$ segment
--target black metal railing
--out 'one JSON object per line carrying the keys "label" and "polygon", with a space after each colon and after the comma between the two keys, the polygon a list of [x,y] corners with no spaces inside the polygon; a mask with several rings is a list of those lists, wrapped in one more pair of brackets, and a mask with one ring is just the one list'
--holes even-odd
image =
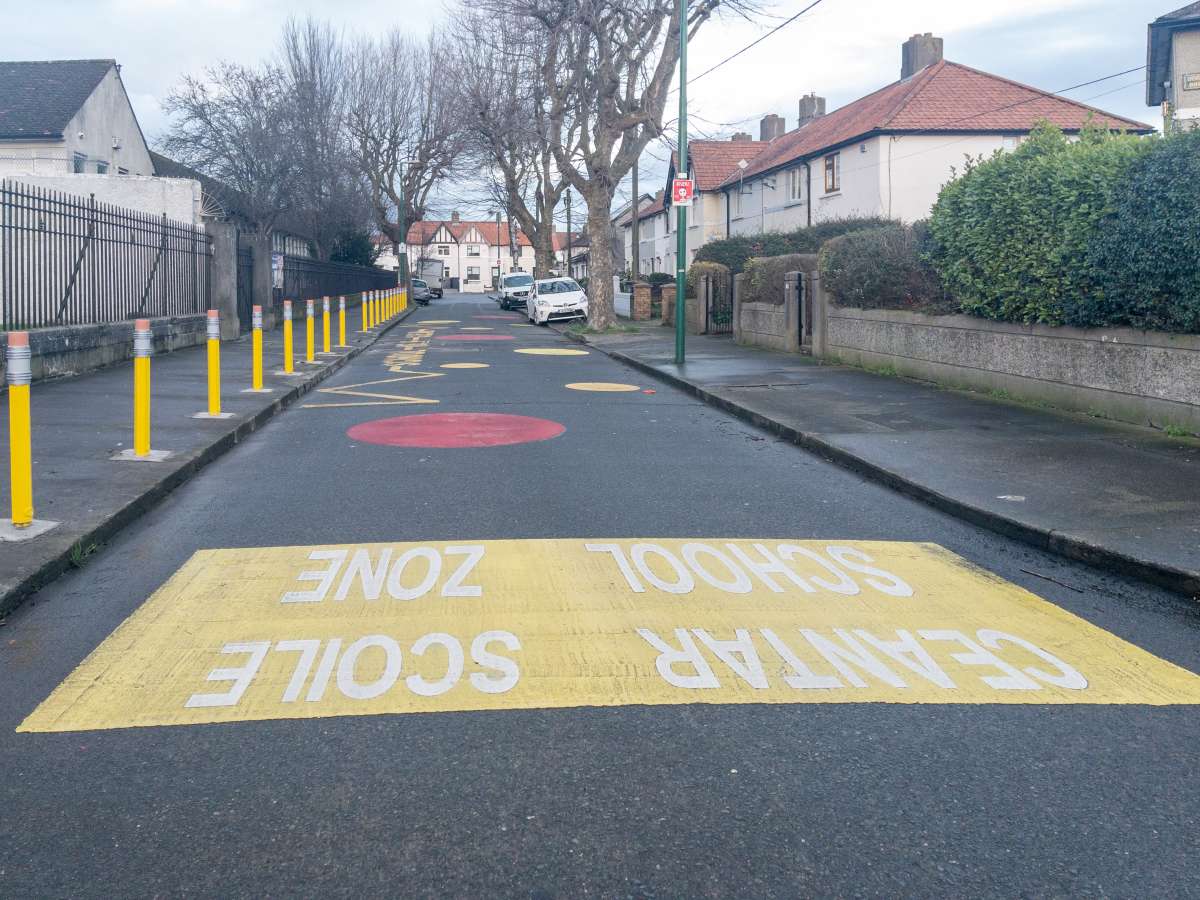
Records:
{"label": "black metal railing", "polygon": [[282,291],[276,291],[278,303],[285,299],[298,301],[326,296],[352,295],[362,291],[387,289],[397,286],[397,276],[395,272],[369,267],[323,261],[306,257],[284,256],[284,286]]}
{"label": "black metal railing", "polygon": [[204,312],[209,302],[212,241],[202,228],[106,203],[8,180],[0,180],[0,330],[114,322],[145,316],[179,315]]}

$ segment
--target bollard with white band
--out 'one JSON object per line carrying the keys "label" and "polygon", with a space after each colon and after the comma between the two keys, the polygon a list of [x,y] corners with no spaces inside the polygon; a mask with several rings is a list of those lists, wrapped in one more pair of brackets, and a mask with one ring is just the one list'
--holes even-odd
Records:
{"label": "bollard with white band", "polygon": [[233,413],[222,413],[221,408],[220,345],[220,319],[218,310],[210,309],[207,314],[207,349],[208,387],[207,391],[208,399],[206,412],[194,414],[192,418],[217,419],[226,419],[231,417]]}
{"label": "bollard with white band", "polygon": [[331,313],[330,298],[326,296],[322,298],[323,308],[323,353],[328,354],[331,352]]}
{"label": "bollard with white band", "polygon": [[10,465],[12,528],[23,531],[32,525],[34,518],[32,487],[31,414],[30,406],[31,356],[28,332],[9,332],[6,359],[6,371],[9,399]]}
{"label": "bollard with white band", "polygon": [[263,387],[263,337],[262,333],[263,319],[262,307],[256,304],[252,309],[252,387],[241,392],[246,393],[268,393],[273,391]]}
{"label": "bollard with white band", "polygon": [[338,332],[339,338],[337,347],[342,348],[347,346],[346,339],[346,300],[345,296],[339,296],[338,327]]}

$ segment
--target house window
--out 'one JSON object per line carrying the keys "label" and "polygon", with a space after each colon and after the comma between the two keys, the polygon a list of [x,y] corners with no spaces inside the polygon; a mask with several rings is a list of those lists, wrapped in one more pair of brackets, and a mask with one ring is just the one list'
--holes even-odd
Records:
{"label": "house window", "polygon": [[466,270],[467,272],[467,282],[480,282],[480,267],[476,266],[468,266]]}
{"label": "house window", "polygon": [[78,174],[84,173],[87,158],[85,154],[77,152],[74,152],[72,160],[72,172]]}
{"label": "house window", "polygon": [[103,161],[96,161],[96,174],[107,174],[109,167],[108,163]]}
{"label": "house window", "polygon": [[117,174],[120,175],[128,175],[129,173],[128,169],[124,167],[118,167]]}
{"label": "house window", "polygon": [[825,157],[825,192],[829,193],[840,191],[840,153],[835,153]]}
{"label": "house window", "polygon": [[738,189],[734,194],[731,195],[732,205],[733,206],[732,213],[735,218],[742,216],[742,188],[740,185]]}
{"label": "house window", "polygon": [[443,256],[450,256],[450,249],[448,245],[439,245],[437,249],[438,255]]}
{"label": "house window", "polygon": [[467,245],[467,257],[480,257],[480,247],[477,245]]}
{"label": "house window", "polygon": [[802,199],[804,182],[802,177],[803,169],[799,168],[789,170],[787,177],[788,200],[792,202],[797,202]]}

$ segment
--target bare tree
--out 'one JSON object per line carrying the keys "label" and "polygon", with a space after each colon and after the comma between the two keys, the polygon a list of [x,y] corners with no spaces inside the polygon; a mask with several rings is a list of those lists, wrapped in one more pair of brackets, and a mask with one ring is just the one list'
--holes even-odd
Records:
{"label": "bare tree", "polygon": [[567,185],[566,177],[558,168],[553,149],[540,70],[540,48],[511,17],[499,19],[466,12],[459,18],[458,81],[470,144],[471,158],[493,175],[489,186],[494,201],[516,221],[534,246],[536,271],[547,274],[555,267],[555,210]]}
{"label": "bare tree", "polygon": [[161,143],[164,152],[242,194],[247,200],[250,214],[268,231],[289,208],[296,163],[286,141],[290,104],[283,71],[273,65],[255,69],[230,63],[219,63],[207,69],[203,78],[187,77],[165,98],[164,109],[175,121]]}
{"label": "bare tree", "polygon": [[482,7],[489,15],[509,17],[542,48],[540,82],[546,107],[546,123],[557,167],[588,203],[587,226],[591,250],[589,266],[589,325],[603,329],[614,323],[612,284],[614,266],[610,235],[612,202],[616,189],[649,141],[662,134],[663,115],[680,51],[677,23],[682,12],[687,14],[689,34],[695,34],[720,6],[745,16],[756,8],[753,0],[485,0]]}
{"label": "bare tree", "polygon": [[406,239],[400,228],[400,218],[408,225],[424,217],[430,192],[454,171],[465,143],[461,116],[455,108],[451,56],[446,38],[435,31],[425,39],[416,39],[392,29],[377,40],[361,39],[352,48],[347,84],[349,96],[345,117],[346,133],[358,171],[366,182],[375,225],[396,247]]}

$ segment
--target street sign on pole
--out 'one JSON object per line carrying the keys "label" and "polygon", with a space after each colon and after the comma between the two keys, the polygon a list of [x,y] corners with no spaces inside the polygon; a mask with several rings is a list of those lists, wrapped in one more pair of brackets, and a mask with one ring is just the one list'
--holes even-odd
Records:
{"label": "street sign on pole", "polygon": [[674,178],[672,186],[672,205],[679,207],[689,207],[693,203],[695,183],[692,179],[686,178]]}

